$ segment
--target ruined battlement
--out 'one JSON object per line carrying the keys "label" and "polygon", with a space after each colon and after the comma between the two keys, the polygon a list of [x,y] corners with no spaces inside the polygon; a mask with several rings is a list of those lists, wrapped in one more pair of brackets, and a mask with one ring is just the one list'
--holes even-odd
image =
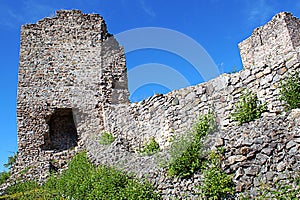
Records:
{"label": "ruined battlement", "polygon": [[300,36],[299,32],[300,28],[300,23],[299,19],[294,16],[290,13],[285,12],[281,12],[273,17],[271,21],[270,21],[265,25],[255,29],[250,37],[240,43],[239,46],[241,56],[244,68],[247,69],[255,67],[261,68],[265,66],[276,66],[285,62],[288,67],[292,65],[299,61]]}
{"label": "ruined battlement", "polygon": [[[173,91],[164,95],[158,94],[136,103],[129,103],[126,62],[124,51],[112,35],[108,33],[104,19],[99,14],[84,14],[78,10],[64,11],[57,11],[55,16],[43,19],[34,24],[23,25],[21,32],[20,61],[18,79],[17,119],[18,123],[18,160],[11,170],[13,176],[40,180],[45,180],[49,171],[54,168],[58,170],[65,168],[67,162],[78,150],[86,149],[90,160],[96,164],[123,165],[124,169],[141,175],[149,172],[154,181],[159,180],[164,195],[181,194],[185,190],[190,192],[189,185],[183,181],[179,190],[165,177],[154,163],[155,157],[141,157],[135,153],[150,138],[155,138],[163,151],[168,147],[173,136],[181,134],[191,127],[198,115],[213,110],[220,131],[211,139],[219,138],[227,153],[224,158],[231,173],[239,172],[239,176],[235,176],[235,181],[243,182],[243,187],[252,187],[257,177],[266,175],[266,169],[275,174],[284,171],[286,166],[290,166],[294,169],[300,169],[298,157],[294,156],[300,149],[299,120],[290,119],[286,115],[278,117],[285,104],[279,100],[279,83],[291,72],[300,71],[300,20],[289,13],[284,12],[276,15],[265,25],[254,30],[251,36],[240,43],[239,47],[244,68],[239,73],[223,74],[207,82]],[[244,89],[249,89],[258,95],[258,99],[266,103],[268,109],[263,115],[262,121],[256,121],[240,129],[231,117],[235,105]],[[236,156],[241,150],[243,142],[258,148],[255,142],[264,133],[261,148],[249,156],[242,154],[238,158],[244,158],[244,165]],[[282,153],[276,146],[290,146],[292,150],[283,158],[277,159],[276,154],[271,162],[261,162],[262,158],[278,151],[278,155]],[[117,140],[108,148],[99,145],[99,136],[104,131],[112,133]],[[194,186],[198,184],[199,177],[190,181]],[[281,120],[279,129],[274,123],[274,119]],[[287,130],[292,130],[289,139],[285,139]],[[273,137],[280,135],[278,140]],[[253,172],[252,165],[257,170]],[[26,168],[27,173],[21,173]],[[269,143],[276,144],[269,147]],[[280,169],[275,167],[280,164]]]}
{"label": "ruined battlement", "polygon": [[[82,53],[82,57],[87,56],[83,53],[89,51],[94,51],[89,54],[90,56],[94,53],[101,54],[101,48],[102,44],[110,35],[107,31],[105,22],[101,16],[97,14],[90,15],[80,13],[82,12],[77,10],[67,11],[62,10],[57,12],[57,15],[52,18],[45,18],[39,21],[35,24],[29,24],[22,26],[21,33],[21,48],[20,46],[21,61],[23,60],[23,56],[27,56],[27,49],[34,49],[38,51],[44,50],[43,51],[41,56],[52,56],[47,61],[51,62],[58,61],[58,58],[64,53],[66,57],[59,60],[67,64],[69,65],[73,63],[66,63],[72,60],[72,56],[80,51]],[[52,55],[52,54],[55,50],[56,55]],[[80,62],[84,62],[82,59]],[[54,60],[49,60],[51,58]]]}
{"label": "ruined battlement", "polygon": [[[128,97],[126,63],[124,52],[112,35],[107,32],[105,21],[99,14],[84,14],[76,9],[69,11],[58,11],[55,17],[42,19],[35,24],[24,25],[21,30],[20,60],[18,78],[17,119],[18,123],[18,149],[19,155],[17,163],[12,170],[16,172],[29,165],[37,166],[35,171],[45,171],[49,166],[50,161],[63,151],[83,147],[85,138],[92,132],[99,132],[103,131],[104,110],[108,105],[128,103]],[[72,153],[63,156],[69,157]]]}

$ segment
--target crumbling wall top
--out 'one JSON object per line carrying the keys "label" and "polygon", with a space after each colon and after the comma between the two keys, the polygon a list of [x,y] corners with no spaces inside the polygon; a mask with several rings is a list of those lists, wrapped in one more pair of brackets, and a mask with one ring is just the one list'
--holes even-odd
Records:
{"label": "crumbling wall top", "polygon": [[101,31],[102,34],[105,34],[106,38],[109,34],[104,20],[103,17],[98,14],[85,14],[83,13],[79,10],[58,10],[60,11],[56,11],[56,15],[51,17],[47,17],[40,20],[37,23],[33,24],[26,24],[22,26],[22,31],[35,29],[40,30],[40,28],[43,28],[51,26],[65,26],[77,28],[82,28],[87,30],[85,31]]}
{"label": "crumbling wall top", "polygon": [[298,31],[300,28],[300,22],[298,18],[294,17],[291,13],[285,12],[281,12],[274,16],[266,25],[256,28],[253,32],[251,36],[240,43],[239,46],[241,56],[244,68],[248,69],[253,67],[258,68],[263,68],[264,66],[268,66],[286,64],[291,66],[299,62],[299,51],[297,47],[299,42],[298,43],[299,35]]}

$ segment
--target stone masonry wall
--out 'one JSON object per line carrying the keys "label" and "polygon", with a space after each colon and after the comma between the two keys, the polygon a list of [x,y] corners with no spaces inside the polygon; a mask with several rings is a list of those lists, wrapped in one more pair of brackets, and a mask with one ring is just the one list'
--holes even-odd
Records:
{"label": "stone masonry wall", "polygon": [[[124,52],[112,35],[107,32],[106,25],[102,17],[97,14],[84,14],[77,10],[65,11],[57,11],[56,17],[42,19],[35,24],[23,25],[21,33],[20,58],[17,109],[18,131],[18,156],[16,164],[12,167],[12,174],[16,176],[22,175],[34,177],[41,181],[46,175],[54,162],[58,168],[63,168],[67,161],[78,149],[82,149],[85,145],[85,140],[94,132],[101,132],[104,128],[103,110],[107,104],[112,104],[128,102],[127,78]],[[62,118],[54,125],[51,121],[57,111],[63,109],[68,109],[72,111],[75,127],[71,124],[69,132],[77,132],[77,137],[63,130]],[[59,139],[57,135],[50,135],[51,124],[56,128],[55,132],[63,134]],[[62,137],[74,137],[66,138],[64,142]],[[72,141],[72,146],[67,142]]]}
{"label": "stone masonry wall", "polygon": [[[300,175],[300,161],[299,152],[300,148],[299,109],[288,113],[283,112],[285,103],[279,101],[280,82],[290,73],[300,71],[299,52],[298,42],[300,26],[299,20],[288,13],[279,13],[269,23],[253,31],[252,36],[239,44],[244,67],[241,72],[230,74],[224,74],[205,83],[173,91],[164,95],[158,94],[140,102],[120,105],[113,105],[105,112],[106,124],[105,129],[115,135],[116,139],[109,147],[98,144],[100,133],[96,134],[92,141],[88,141],[88,154],[91,160],[97,165],[102,164],[116,166],[123,170],[136,173],[139,177],[146,178],[156,185],[159,192],[163,195],[163,199],[171,199],[175,198],[184,199],[197,199],[197,185],[201,184],[203,178],[200,171],[188,179],[172,178],[168,177],[165,170],[159,166],[159,162],[167,158],[167,148],[173,135],[177,135],[189,130],[199,114],[205,113],[212,110],[215,115],[219,130],[209,135],[206,141],[207,148],[214,149],[221,146],[226,150],[222,161],[222,168],[227,173],[233,175],[233,181],[235,182],[237,195],[233,198],[238,199],[240,195],[247,195],[251,198],[259,197],[261,189],[265,186],[276,187],[276,184],[283,184],[292,185],[292,179]],[[239,126],[231,119],[230,114],[234,111],[234,106],[245,88],[255,92],[261,101],[266,103],[267,110],[260,119]],[[163,151],[153,156],[141,156],[137,151],[152,137],[156,139]]]}
{"label": "stone masonry wall", "polygon": [[[267,116],[274,116],[283,110],[283,102],[279,102],[279,85],[281,80],[288,74],[299,70],[300,63],[299,54],[298,40],[300,36],[299,32],[300,28],[299,20],[288,13],[280,13],[264,26],[254,30],[252,36],[239,44],[239,46],[245,68],[241,72],[230,74],[223,74],[216,78],[204,83],[194,86],[173,91],[164,95],[159,94],[137,103],[133,103],[129,105],[113,105],[106,112],[105,118],[108,119],[106,129],[119,137],[125,138],[131,145],[132,151],[139,148],[151,137],[156,138],[161,147],[168,146],[170,138],[189,129],[199,114],[212,110],[216,115],[220,128],[224,128],[236,125],[231,119],[230,114],[234,111],[234,106],[244,89],[249,89],[258,95],[259,100],[267,104],[267,111],[262,115]],[[260,36],[263,43],[259,42]]]}
{"label": "stone masonry wall", "polygon": [[236,192],[243,192],[251,198],[257,197],[261,194],[260,190],[264,191],[264,186],[274,188],[280,184],[288,185],[294,187],[300,187],[292,184],[292,179],[300,176],[300,109],[296,109],[290,112],[271,117],[268,116],[253,122],[247,123],[242,126],[236,126],[216,133],[209,136],[215,141],[211,143],[211,146],[223,145],[225,151],[222,166],[226,173],[234,175],[233,180],[236,183]]}
{"label": "stone masonry wall", "polygon": [[[300,176],[300,157],[299,153],[300,149],[300,108],[289,112],[274,116],[267,116],[242,125],[229,127],[210,133],[207,137],[205,143],[207,150],[214,150],[219,147],[223,147],[225,152],[222,158],[222,169],[228,174],[232,175],[236,188],[236,193],[233,197],[227,199],[238,199],[243,196],[252,199],[259,199],[261,191],[265,191],[264,187],[274,188],[280,184],[288,185],[293,187],[293,178]],[[106,165],[116,167],[127,172],[133,172],[140,178],[149,180],[157,187],[157,191],[162,194],[163,199],[199,199],[198,195],[199,191],[198,186],[203,182],[203,177],[201,172],[197,172],[192,176],[188,178],[169,177],[165,169],[161,167],[160,163],[168,158],[168,151],[164,150],[151,156],[143,156],[130,150],[128,142],[124,139],[118,137],[110,146],[100,145],[96,138],[89,142],[89,149],[88,154],[91,160],[97,165]]]}
{"label": "stone masonry wall", "polygon": [[[261,184],[270,184],[277,180],[290,183],[289,175],[293,176],[300,170],[299,149],[300,151],[299,109],[289,113],[282,112],[284,103],[279,101],[279,83],[289,73],[300,71],[299,42],[300,20],[287,13],[280,13],[264,26],[254,30],[253,35],[239,44],[244,69],[238,73],[224,74],[205,83],[173,91],[165,95],[159,94],[137,103],[128,103],[126,63],[123,49],[107,30],[103,18],[96,14],[84,14],[76,10],[70,11],[58,11],[56,16],[43,19],[36,23],[23,26],[21,32],[20,62],[17,109],[18,131],[18,159],[11,171],[14,177],[28,178],[44,181],[50,169],[61,170],[66,166],[66,162],[79,150],[86,148],[89,157],[93,163],[112,165],[126,171],[135,172],[139,177],[146,178],[155,184],[165,199],[188,196],[192,199],[198,197],[195,188],[200,184],[203,177],[200,172],[188,179],[171,178],[166,176],[166,171],[159,166],[160,160],[168,156],[166,150],[173,135],[178,135],[190,129],[199,114],[206,113],[210,110],[214,112],[219,131],[209,134],[206,145],[213,148],[223,146],[225,150],[222,166],[226,173],[233,174],[237,192],[246,190],[255,197]],[[230,117],[235,104],[245,88],[258,94],[259,99],[267,104],[267,110],[261,119],[239,126]],[[141,156],[137,152],[152,136],[159,142],[162,151],[155,156]],[[112,132],[116,139],[110,146],[99,145],[99,136],[104,131]],[[72,130],[60,138],[51,138],[51,130],[57,135],[66,132],[66,124]],[[72,110],[74,126],[70,116]]]}
{"label": "stone masonry wall", "polygon": [[286,12],[275,15],[272,20],[265,25],[254,30],[251,37],[250,37],[239,44],[243,65],[245,69],[257,67],[270,66],[277,66],[284,62],[288,67],[292,66],[299,58],[299,26],[300,28],[299,20],[290,13],[284,13]]}

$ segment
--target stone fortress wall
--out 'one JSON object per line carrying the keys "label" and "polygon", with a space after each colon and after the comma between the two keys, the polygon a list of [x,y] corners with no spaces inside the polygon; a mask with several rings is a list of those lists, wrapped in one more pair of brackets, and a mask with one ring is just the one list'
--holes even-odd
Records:
{"label": "stone fortress wall", "polygon": [[[154,156],[143,157],[135,152],[152,136],[158,141],[162,149],[168,147],[171,136],[183,133],[191,127],[198,115],[212,110],[216,116],[219,131],[209,136],[210,147],[221,145],[225,147],[225,160],[222,165],[226,172],[235,174],[234,181],[238,183],[237,190],[248,189],[255,193],[255,187],[267,176],[270,183],[282,172],[290,173],[289,169],[300,170],[299,150],[300,150],[299,112],[283,113],[283,102],[279,102],[279,83],[288,73],[300,70],[299,49],[300,21],[289,13],[279,13],[267,24],[254,30],[253,35],[239,44],[244,69],[238,73],[224,74],[205,83],[173,91],[165,95],[159,94],[137,103],[129,103],[128,98],[126,66],[124,51],[107,31],[105,23],[101,16],[94,14],[83,14],[79,11],[58,11],[56,16],[44,19],[35,24],[22,26],[21,36],[20,63],[17,110],[19,150],[17,162],[11,170],[15,177],[36,178],[42,182],[50,169],[61,169],[76,151],[86,148],[90,159],[96,164],[105,164],[118,166],[122,169],[133,172],[142,177],[146,175],[158,188],[166,198],[187,194],[192,198],[197,196],[193,186],[198,185],[202,174],[197,174],[189,179],[169,179],[158,165],[158,159]],[[267,110],[259,120],[239,126],[231,120],[230,114],[244,89],[248,89],[258,94],[259,99],[267,104]],[[99,135],[104,131],[111,132],[117,139],[108,147],[99,144]],[[284,176],[280,178],[289,181]]]}
{"label": "stone fortress wall", "polygon": [[162,147],[167,146],[171,137],[181,133],[189,129],[199,114],[212,110],[215,114],[219,125],[221,129],[237,125],[231,119],[230,115],[233,111],[235,102],[238,100],[244,89],[249,89],[258,95],[259,100],[267,104],[267,111],[263,116],[274,116],[283,110],[283,102],[278,101],[279,93],[279,82],[286,76],[287,72],[299,71],[299,57],[300,21],[288,13],[280,13],[264,26],[256,29],[250,37],[239,44],[242,60],[244,65],[244,69],[238,73],[224,74],[207,82],[194,86],[173,91],[164,95],[159,94],[137,103],[133,103],[128,106],[123,104],[112,105],[110,110],[106,111],[105,118],[108,118],[105,128],[116,135],[126,138],[131,144],[133,149],[137,148],[151,137],[156,138]]}
{"label": "stone fortress wall", "polygon": [[[20,58],[17,107],[18,135],[18,157],[17,162],[12,169],[12,173],[15,174],[25,170],[30,174],[39,174],[39,179],[43,177],[50,168],[61,167],[74,153],[77,149],[83,147],[85,139],[93,132],[101,132],[103,128],[103,110],[106,104],[112,104],[128,102],[127,78],[124,52],[112,35],[107,32],[106,25],[102,17],[96,14],[86,14],[76,11],[58,11],[55,17],[42,19],[35,24],[23,25],[21,33]],[[57,166],[52,166],[52,161],[56,163]]]}
{"label": "stone fortress wall", "polygon": [[[286,184],[290,184],[291,178],[295,177],[300,171],[300,159],[299,155],[300,145],[300,110],[296,110],[291,113],[284,113],[284,103],[279,100],[279,83],[290,73],[300,70],[299,53],[300,21],[289,13],[280,13],[275,16],[265,25],[256,29],[250,37],[239,44],[244,69],[238,73],[224,74],[207,82],[194,86],[173,91],[164,95],[158,94],[137,103],[112,105],[109,110],[105,110],[105,130],[114,134],[118,139],[108,148],[102,148],[95,139],[87,146],[90,159],[97,164],[115,165],[124,170],[134,172],[141,177],[147,176],[157,187],[165,199],[188,196],[192,199],[197,197],[196,186],[201,183],[202,177],[201,173],[197,173],[188,179],[169,178],[164,170],[159,167],[159,162],[165,157],[164,152],[155,157],[142,157],[135,154],[150,138],[155,138],[163,149],[169,145],[172,136],[180,134],[190,129],[199,114],[207,113],[210,109],[215,114],[219,130],[208,136],[207,145],[213,149],[223,145],[225,151],[222,166],[226,173],[233,174],[237,192],[247,191],[253,197],[257,194],[262,185],[271,185],[279,181]],[[259,100],[266,103],[267,109],[262,118],[240,126],[233,122],[230,116],[234,109],[234,105],[238,100],[244,89],[249,89],[258,95]]]}

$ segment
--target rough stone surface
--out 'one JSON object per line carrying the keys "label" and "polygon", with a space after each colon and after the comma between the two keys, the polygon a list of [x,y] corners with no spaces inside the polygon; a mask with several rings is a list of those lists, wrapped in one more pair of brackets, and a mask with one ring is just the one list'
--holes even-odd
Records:
{"label": "rough stone surface", "polygon": [[[111,132],[128,140],[133,149],[138,148],[146,140],[151,137],[157,138],[161,147],[164,148],[169,144],[168,142],[172,136],[183,132],[192,125],[199,114],[206,113],[210,109],[214,110],[218,124],[221,129],[237,125],[232,121],[231,114],[234,110],[234,105],[238,100],[244,89],[248,89],[259,95],[259,100],[266,103],[268,109],[262,116],[275,116],[283,110],[284,102],[279,101],[280,82],[286,77],[287,73],[283,73],[282,69],[291,72],[300,70],[299,51],[295,45],[296,41],[300,36],[296,30],[300,29],[300,21],[287,12],[277,14],[269,23],[257,29],[253,32],[252,36],[239,44],[242,58],[245,69],[237,73],[229,74],[223,74],[216,78],[204,83],[186,88],[172,91],[164,95],[159,94],[139,102],[128,105],[112,105],[110,110],[107,110],[107,124],[106,128]],[[289,54],[295,62],[288,67],[286,63],[286,54]],[[269,58],[265,55],[267,50],[273,56]],[[260,34],[264,43],[260,43]],[[250,65],[251,58],[254,63]],[[271,152],[265,150],[267,154]]]}
{"label": "rough stone surface", "polygon": [[[103,164],[115,166],[125,171],[133,172],[139,177],[147,179],[154,184],[165,199],[188,197],[192,199],[197,199],[197,186],[204,180],[200,171],[188,179],[172,178],[168,177],[164,168],[160,167],[159,163],[170,158],[167,152],[172,137],[189,131],[198,115],[213,110],[219,130],[210,134],[207,139],[207,150],[223,147],[225,151],[221,166],[226,173],[233,174],[233,179],[236,184],[236,191],[253,196],[259,195],[259,187],[263,184],[272,184],[279,180],[289,183],[288,177],[294,177],[300,171],[300,111],[296,109],[289,113],[283,112],[284,102],[278,101],[280,81],[284,79],[289,72],[300,71],[299,52],[300,40],[300,21],[289,13],[279,13],[267,24],[254,30],[253,35],[239,44],[244,69],[240,72],[231,74],[224,74],[205,83],[173,91],[164,95],[158,94],[140,102],[128,103],[127,78],[124,51],[107,31],[104,20],[97,14],[83,14],[79,11],[58,11],[56,16],[44,19],[34,24],[22,26],[21,35],[20,60],[17,112],[18,124],[19,153],[17,161],[12,170],[13,177],[21,177],[43,181],[47,177],[47,173],[56,159],[55,166],[59,170],[65,168],[67,161],[79,150],[86,148],[90,160],[97,165]],[[262,118],[238,127],[231,117],[235,104],[246,87],[259,95],[259,99],[267,104],[267,109]],[[162,151],[152,156],[141,156],[138,152],[151,137],[159,143]],[[102,131],[111,132],[116,139],[112,144],[107,146],[99,144],[99,137]],[[23,169],[28,169],[28,173],[21,173]],[[66,129],[71,130],[65,135]]]}
{"label": "rough stone surface", "polygon": [[[110,105],[128,102],[128,97],[126,67],[124,52],[112,35],[107,32],[106,25],[102,17],[97,14],[84,14],[77,10],[67,11],[57,11],[56,17],[42,19],[35,24],[27,24],[22,27],[21,32],[20,61],[18,79],[17,119],[18,123],[18,159],[12,170],[13,176],[27,176],[27,174],[22,175],[22,170],[29,168],[29,175],[40,180],[44,178],[51,167],[53,160],[62,160],[64,164],[79,148],[81,150],[91,133],[104,131],[104,108]],[[64,166],[56,166],[60,169]]]}

